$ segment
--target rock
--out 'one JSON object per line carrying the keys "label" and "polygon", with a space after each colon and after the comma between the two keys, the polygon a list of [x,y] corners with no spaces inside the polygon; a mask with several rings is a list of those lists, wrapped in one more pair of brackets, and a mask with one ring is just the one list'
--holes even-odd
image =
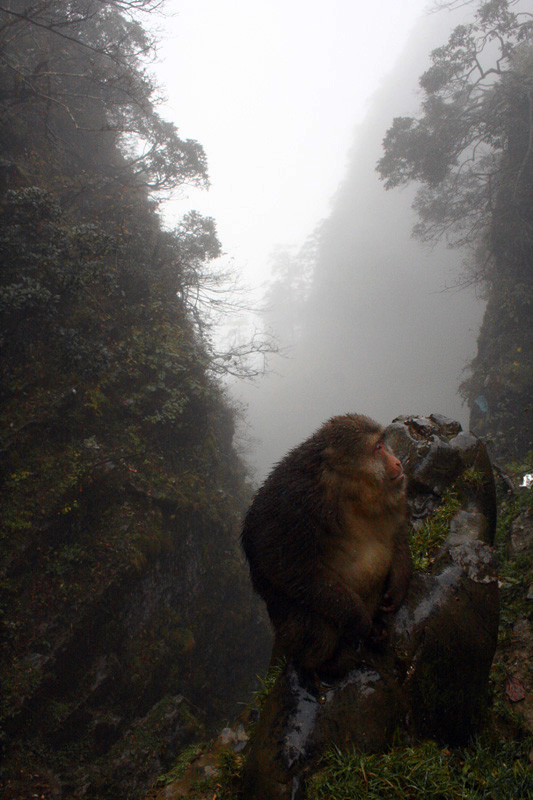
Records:
{"label": "rock", "polygon": [[216,747],[219,750],[229,746],[237,753],[241,752],[245,747],[249,741],[249,737],[243,724],[239,723],[234,728],[230,727],[226,727],[221,731],[217,740]]}
{"label": "rock", "polygon": [[172,781],[161,790],[150,793],[151,800],[178,800],[178,798],[189,797],[192,793],[196,798],[195,789],[198,783],[217,776],[220,770],[219,754],[232,751],[238,755],[246,746],[249,740],[247,730],[257,719],[256,709],[250,706],[232,726],[222,729],[215,742],[207,751],[200,750],[192,759],[180,777]]}
{"label": "rock", "polygon": [[514,521],[512,525],[511,536],[511,551],[515,556],[527,551],[532,544],[533,540],[533,515],[531,511],[527,510],[518,516]]}
{"label": "rock", "polygon": [[440,433],[447,436],[452,436],[460,433],[462,429],[460,423],[445,416],[440,414],[431,414],[429,418],[437,425]]}
{"label": "rock", "polygon": [[485,708],[488,676],[496,645],[498,624],[498,584],[491,544],[495,533],[496,503],[491,466],[483,444],[471,434],[462,432],[458,423],[438,415],[397,418],[388,430],[393,448],[402,461],[409,480],[409,509],[412,521],[419,524],[440,504],[443,493],[460,477],[463,503],[452,519],[446,539],[429,572],[415,574],[406,601],[389,623],[387,645],[379,651],[360,646],[360,663],[334,685],[321,684],[316,676],[303,673],[288,662],[264,705],[252,737],[244,772],[244,796],[249,800],[297,799],[303,793],[305,781],[326,749],[334,745],[343,751],[354,746],[365,753],[386,751],[395,736],[409,744],[429,737],[451,745],[464,743],[473,732]]}

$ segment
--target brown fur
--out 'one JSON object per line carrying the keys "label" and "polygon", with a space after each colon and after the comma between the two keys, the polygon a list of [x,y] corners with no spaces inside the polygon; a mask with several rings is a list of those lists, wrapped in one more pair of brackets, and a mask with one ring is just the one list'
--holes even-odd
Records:
{"label": "brown fur", "polygon": [[242,541],[249,564],[254,588],[264,599],[276,633],[276,648],[306,668],[338,673],[346,668],[346,651],[354,652],[360,641],[379,638],[381,631],[377,616],[381,606],[387,611],[396,610],[406,594],[411,575],[411,563],[405,524],[405,482],[400,463],[384,445],[382,428],[367,417],[349,414],[333,418],[302,444],[290,452],[273,470],[256,495],[244,521]]}

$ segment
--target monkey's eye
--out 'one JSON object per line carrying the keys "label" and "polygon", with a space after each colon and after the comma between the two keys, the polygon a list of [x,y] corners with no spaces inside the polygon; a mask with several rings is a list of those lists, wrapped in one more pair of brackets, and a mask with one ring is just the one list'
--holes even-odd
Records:
{"label": "monkey's eye", "polygon": [[383,451],[385,448],[385,446],[383,442],[382,441],[378,441],[375,446],[375,451],[378,452]]}

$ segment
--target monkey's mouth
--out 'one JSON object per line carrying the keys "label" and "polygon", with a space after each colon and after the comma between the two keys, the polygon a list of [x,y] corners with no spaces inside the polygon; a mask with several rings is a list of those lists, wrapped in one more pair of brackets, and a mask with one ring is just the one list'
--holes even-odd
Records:
{"label": "monkey's mouth", "polygon": [[402,482],[405,476],[403,470],[400,473],[392,477],[390,480],[392,484],[396,485]]}

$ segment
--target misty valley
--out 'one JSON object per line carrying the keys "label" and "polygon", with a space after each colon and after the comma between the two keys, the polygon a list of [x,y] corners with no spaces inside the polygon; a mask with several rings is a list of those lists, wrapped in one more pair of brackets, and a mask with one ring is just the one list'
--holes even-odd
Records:
{"label": "misty valley", "polygon": [[[0,0],[0,205],[0,643],[0,798],[7,800],[192,800],[533,798],[533,446],[531,432],[533,381],[533,12],[528,0],[440,0],[408,9],[417,19],[394,64],[360,109],[336,192],[300,240],[288,242],[262,216],[260,199],[239,196],[237,231],[249,227],[257,239],[256,273],[226,243],[215,211],[198,211],[196,196],[216,197],[224,172],[211,166],[209,148],[187,133],[186,98],[194,95],[214,137],[227,124],[242,143],[242,161],[231,163],[232,180],[261,166],[278,187],[269,204],[285,207],[287,187],[309,146],[291,134],[299,105],[287,112],[273,62],[290,54],[301,82],[335,100],[336,81],[357,84],[357,73],[314,78],[309,64],[297,58],[300,37],[323,29],[324,49],[316,58],[335,60],[329,41],[341,41],[363,71],[365,56],[348,21],[355,12],[377,49],[380,34],[348,0],[322,3],[217,4],[215,0]],[[201,44],[178,83],[161,84],[160,49],[173,25],[193,34]],[[254,103],[280,103],[269,152],[230,120],[230,93],[254,118]],[[217,37],[244,75],[260,66],[267,83],[224,85],[226,73],[207,43]],[[245,290],[243,274],[260,276],[263,239],[269,244],[268,275]],[[228,47],[217,14],[240,33],[242,50]],[[307,162],[302,198],[318,180],[318,163]],[[213,95],[201,95],[200,72],[212,77]],[[286,153],[277,150],[284,119]],[[267,179],[256,192],[270,198]],[[385,2],[381,15],[398,13]]]}

